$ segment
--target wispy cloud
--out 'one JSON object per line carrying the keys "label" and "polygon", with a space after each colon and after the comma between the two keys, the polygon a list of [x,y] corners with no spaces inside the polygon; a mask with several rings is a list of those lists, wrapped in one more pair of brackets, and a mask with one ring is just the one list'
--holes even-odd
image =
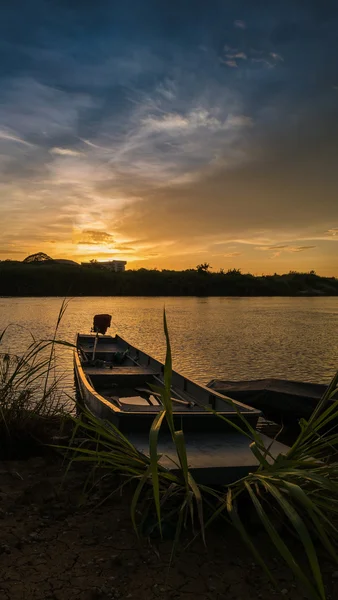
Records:
{"label": "wispy cloud", "polygon": [[112,150],[111,147],[104,146],[98,145],[88,140],[83,138],[79,138],[80,142],[81,141],[88,146],[97,150],[103,151],[106,152],[111,153]]}
{"label": "wispy cloud", "polygon": [[180,129],[184,129],[189,127],[189,119],[185,118],[178,114],[169,114],[171,113],[165,115],[161,118],[149,117],[145,118],[141,123],[148,131],[168,131]]}
{"label": "wispy cloud", "polygon": [[271,259],[279,257],[284,253],[295,253],[304,252],[308,250],[316,248],[316,245],[298,246],[291,246],[287,244],[282,244],[280,245],[272,245],[258,246],[254,249],[261,251],[267,252],[274,251],[270,257]]}
{"label": "wispy cloud", "polygon": [[288,248],[288,251],[293,252],[303,252],[317,247],[314,245],[310,245],[308,246],[302,246],[292,247]]}
{"label": "wispy cloud", "polygon": [[202,128],[207,128],[211,130],[217,130],[231,126],[244,126],[252,124],[252,119],[244,115],[230,115],[223,120],[217,117],[210,111],[204,108],[196,108],[183,116],[177,113],[168,113],[158,116],[149,116],[141,121],[141,129],[140,134],[146,135],[159,132],[176,134],[186,130],[192,132]]}
{"label": "wispy cloud", "polygon": [[122,244],[124,243],[118,244],[119,243],[115,244],[114,245],[114,249],[120,251],[126,251],[132,253],[136,252],[137,250],[133,247],[127,244]]}
{"label": "wispy cloud", "polygon": [[13,132],[6,130],[0,129],[0,139],[7,141],[12,142],[18,143],[29,147],[33,147],[33,145],[29,143],[22,138],[18,135],[17,135]]}
{"label": "wispy cloud", "polygon": [[315,245],[299,246],[290,246],[286,244],[284,245],[273,245],[259,246],[255,248],[258,250],[264,251],[279,250],[283,250],[287,252],[300,252],[308,250],[316,247]]}
{"label": "wispy cloud", "polygon": [[250,69],[252,70],[256,69],[260,66],[264,67],[273,68],[277,67],[278,63],[284,62],[284,58],[279,54],[275,52],[270,52],[266,50],[259,50],[251,48],[248,49],[245,43],[241,48],[225,45],[223,49],[225,55],[220,57],[220,62],[234,68],[240,68],[250,75]]}
{"label": "wispy cloud", "polygon": [[282,62],[284,61],[283,57],[279,54],[274,52],[270,52],[270,56],[275,60],[278,61],[282,61]]}
{"label": "wispy cloud", "polygon": [[236,28],[243,29],[243,30],[247,28],[247,27],[246,23],[242,20],[235,20],[234,23],[234,27]]}
{"label": "wispy cloud", "polygon": [[253,126],[254,122],[253,118],[249,116],[245,115],[229,115],[229,116],[226,121],[226,125],[233,127],[249,127]]}
{"label": "wispy cloud", "polygon": [[55,147],[54,147],[49,150],[49,151],[52,155],[53,154],[64,156],[80,156],[83,154],[80,152],[69,148]]}
{"label": "wispy cloud", "polygon": [[288,245],[267,245],[265,246],[259,246],[254,249],[264,251],[278,250],[287,249],[288,247]]}
{"label": "wispy cloud", "polygon": [[265,67],[272,68],[274,67],[274,64],[272,62],[265,58],[252,58],[250,59],[252,63],[261,64],[265,66]]}
{"label": "wispy cloud", "polygon": [[106,232],[97,230],[83,230],[80,235],[78,243],[88,245],[112,245],[115,241],[112,235]]}
{"label": "wispy cloud", "polygon": [[76,91],[68,92],[43,84],[30,77],[17,77],[10,82],[3,94],[0,109],[0,122],[5,122],[8,128],[20,132],[20,139],[27,139],[31,136],[42,141],[53,135],[61,136],[73,132],[77,127],[80,114],[95,105],[94,100],[87,94],[80,93]]}
{"label": "wispy cloud", "polygon": [[157,86],[156,91],[159,94],[163,96],[166,100],[173,101],[176,97],[177,90],[176,89],[175,83],[171,80],[167,80],[163,82],[162,82]]}
{"label": "wispy cloud", "polygon": [[237,52],[226,54],[226,58],[229,60],[234,59],[238,59],[247,60],[247,54],[243,52],[239,52],[235,51]]}
{"label": "wispy cloud", "polygon": [[232,68],[236,68],[238,67],[238,63],[234,60],[233,59],[229,59],[227,60],[222,60],[221,62],[225,64],[229,67]]}

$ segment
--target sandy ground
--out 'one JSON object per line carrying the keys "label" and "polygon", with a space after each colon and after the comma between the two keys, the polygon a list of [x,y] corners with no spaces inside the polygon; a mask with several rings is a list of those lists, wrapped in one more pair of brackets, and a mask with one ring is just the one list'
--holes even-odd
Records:
{"label": "sandy ground", "polygon": [[[0,462],[0,600],[105,600],[110,598],[144,600],[161,599],[263,600],[280,599],[300,600],[306,597],[296,585],[287,568],[280,564],[273,551],[268,552],[269,564],[278,582],[277,592],[271,585],[238,538],[237,534],[226,526],[215,526],[208,531],[206,550],[200,540],[180,551],[172,566],[168,569],[172,542],[144,539],[140,546],[133,531],[129,513],[130,491],[126,490],[122,497],[116,494],[100,505],[101,500],[108,494],[106,490],[98,490],[80,507],[86,475],[82,467],[70,472],[61,491],[60,487],[64,474],[64,468],[58,459],[35,458],[27,461]],[[324,567],[329,599],[338,598],[338,568],[328,564]],[[268,544],[263,533],[258,531],[255,538],[258,547]]]}

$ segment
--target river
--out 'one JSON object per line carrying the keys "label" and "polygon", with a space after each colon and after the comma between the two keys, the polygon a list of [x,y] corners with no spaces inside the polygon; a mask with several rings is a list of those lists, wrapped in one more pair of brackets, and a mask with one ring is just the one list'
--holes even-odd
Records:
{"label": "river", "polygon": [[[60,326],[58,338],[73,342],[78,331],[89,333],[95,313],[111,313],[113,318],[112,335],[116,332],[136,346],[162,361],[165,353],[165,345],[163,329],[163,308],[165,304],[172,347],[174,369],[203,384],[215,377],[231,380],[252,379],[272,377],[313,382],[328,383],[338,366],[338,297],[294,298],[190,297],[78,297],[70,301]],[[11,322],[10,327],[1,345],[2,349],[10,349],[20,352],[31,340],[29,332],[39,339],[52,337],[62,298],[2,298],[0,300],[0,331]],[[63,348],[58,350],[58,369],[64,373],[64,384],[68,390],[73,388],[72,352]]]}

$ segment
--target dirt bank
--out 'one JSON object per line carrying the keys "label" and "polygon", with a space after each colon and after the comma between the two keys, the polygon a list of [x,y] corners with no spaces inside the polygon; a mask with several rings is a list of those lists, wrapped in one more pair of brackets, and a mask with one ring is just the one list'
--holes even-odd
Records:
{"label": "dirt bank", "polygon": [[[50,457],[0,463],[0,598],[6,600],[105,600],[109,598],[144,600],[161,599],[263,600],[280,599],[300,600],[307,597],[297,587],[290,573],[276,558],[273,551],[269,553],[269,564],[278,582],[278,592],[273,588],[241,543],[233,530],[216,526],[208,532],[206,551],[199,540],[181,553],[168,571],[172,541],[144,540],[140,546],[132,529],[129,513],[130,491],[126,490],[123,495],[113,495],[104,504],[98,505],[107,494],[107,489],[97,489],[89,502],[81,506],[83,485],[87,475],[83,468],[72,469],[60,492],[65,469],[60,460]],[[324,568],[329,597],[338,598],[338,569],[327,564]],[[261,546],[267,543],[262,533],[257,531],[257,545]]]}

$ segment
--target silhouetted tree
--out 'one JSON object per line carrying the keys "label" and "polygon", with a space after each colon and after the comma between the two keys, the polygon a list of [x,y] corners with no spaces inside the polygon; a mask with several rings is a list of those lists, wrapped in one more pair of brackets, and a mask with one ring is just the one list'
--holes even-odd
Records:
{"label": "silhouetted tree", "polygon": [[196,269],[198,273],[209,273],[210,269],[212,268],[209,263],[203,263],[196,266]]}

